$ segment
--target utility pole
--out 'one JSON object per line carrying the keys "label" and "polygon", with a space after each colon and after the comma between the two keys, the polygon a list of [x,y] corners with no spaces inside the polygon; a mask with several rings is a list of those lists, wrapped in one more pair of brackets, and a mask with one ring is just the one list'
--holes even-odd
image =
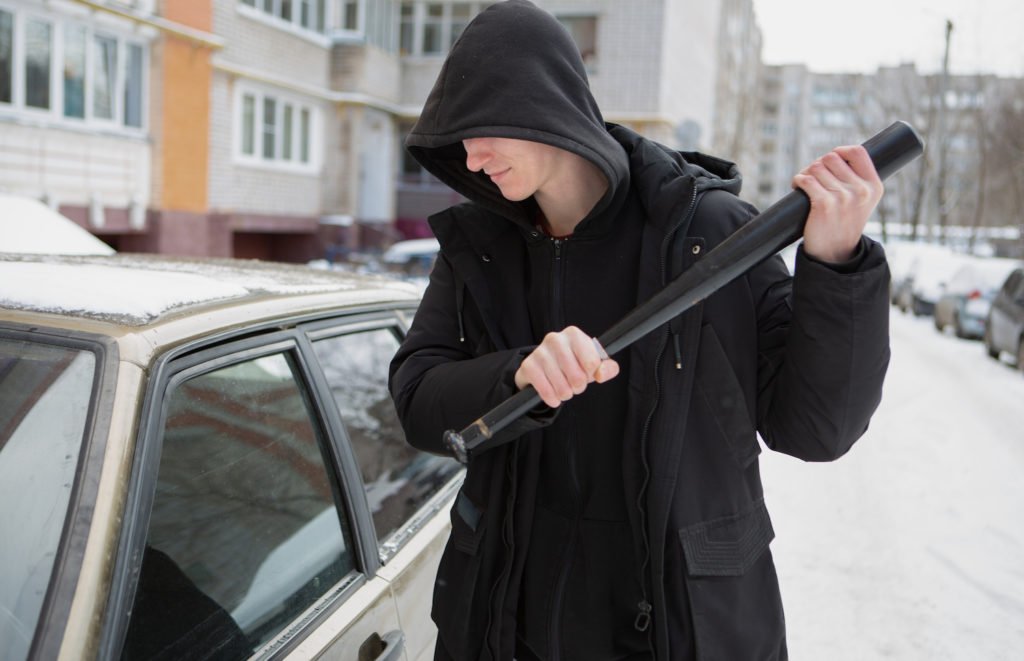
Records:
{"label": "utility pole", "polygon": [[945,31],[945,46],[939,90],[939,106],[936,136],[939,149],[938,157],[937,190],[937,207],[939,226],[939,234],[938,239],[940,243],[945,243],[947,236],[947,226],[949,214],[947,195],[947,160],[950,142],[946,134],[947,108],[947,95],[949,79],[949,56],[951,36],[953,25],[952,21],[947,19]]}

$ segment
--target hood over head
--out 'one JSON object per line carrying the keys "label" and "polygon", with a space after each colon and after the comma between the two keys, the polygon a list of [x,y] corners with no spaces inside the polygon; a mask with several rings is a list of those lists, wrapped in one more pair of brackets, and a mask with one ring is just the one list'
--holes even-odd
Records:
{"label": "hood over head", "polygon": [[594,210],[604,208],[629,179],[628,156],[609,132],[590,88],[580,52],[568,31],[551,15],[526,0],[506,0],[480,13],[466,28],[451,49],[419,119],[405,142],[409,151],[426,169],[464,196],[508,218],[530,221],[533,209],[507,200],[484,173],[468,171],[462,140],[475,137],[503,137],[540,142],[575,153],[597,166],[610,183],[608,192]]}

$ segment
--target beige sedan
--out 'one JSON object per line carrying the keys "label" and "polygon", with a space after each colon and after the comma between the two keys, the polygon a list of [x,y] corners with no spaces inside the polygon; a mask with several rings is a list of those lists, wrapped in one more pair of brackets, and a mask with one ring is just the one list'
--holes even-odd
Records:
{"label": "beige sedan", "polygon": [[50,258],[0,255],[0,659],[240,659],[244,658],[417,659],[431,657],[436,632],[429,618],[433,578],[450,525],[448,510],[463,474],[454,460],[420,453],[405,443],[386,389],[387,367],[419,301],[416,291],[399,282],[256,262],[173,260],[132,256]]}

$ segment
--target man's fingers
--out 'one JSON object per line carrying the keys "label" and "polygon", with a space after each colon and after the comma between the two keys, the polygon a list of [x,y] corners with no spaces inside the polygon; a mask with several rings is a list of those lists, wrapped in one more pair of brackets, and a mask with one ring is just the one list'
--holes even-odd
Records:
{"label": "man's fingers", "polygon": [[808,169],[808,173],[816,179],[827,190],[835,192],[840,191],[848,184],[855,175],[844,161],[834,154],[830,154],[812,164]]}
{"label": "man's fingers", "polygon": [[611,359],[607,359],[602,361],[595,375],[595,381],[598,383],[603,383],[613,378],[619,374],[620,369],[618,363]]}
{"label": "man's fingers", "polygon": [[553,408],[577,394],[581,394],[592,381],[603,382],[616,376],[620,370],[618,364],[609,358],[597,340],[575,327],[568,327],[562,331],[546,335],[539,346],[523,361],[515,376],[516,385],[521,389],[531,384],[544,402]]}
{"label": "man's fingers", "polygon": [[882,183],[866,149],[861,145],[848,145],[835,148],[834,152],[849,165],[852,170],[861,178],[867,181],[881,185]]}

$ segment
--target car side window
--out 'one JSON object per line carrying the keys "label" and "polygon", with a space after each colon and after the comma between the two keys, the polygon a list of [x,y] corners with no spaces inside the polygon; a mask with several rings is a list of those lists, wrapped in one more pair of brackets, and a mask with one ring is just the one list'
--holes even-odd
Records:
{"label": "car side window", "polygon": [[418,510],[450,480],[462,467],[452,459],[422,452],[407,444],[387,387],[388,366],[400,343],[391,329],[377,328],[317,340],[312,344],[323,368],[359,465],[378,540],[382,544],[392,535],[403,528]]}
{"label": "car side window", "polygon": [[156,491],[123,658],[149,658],[159,652],[161,658],[244,658],[279,634],[282,629],[356,569],[350,528],[325,450],[326,443],[305,389],[287,352],[259,357],[185,378],[169,389]]}

